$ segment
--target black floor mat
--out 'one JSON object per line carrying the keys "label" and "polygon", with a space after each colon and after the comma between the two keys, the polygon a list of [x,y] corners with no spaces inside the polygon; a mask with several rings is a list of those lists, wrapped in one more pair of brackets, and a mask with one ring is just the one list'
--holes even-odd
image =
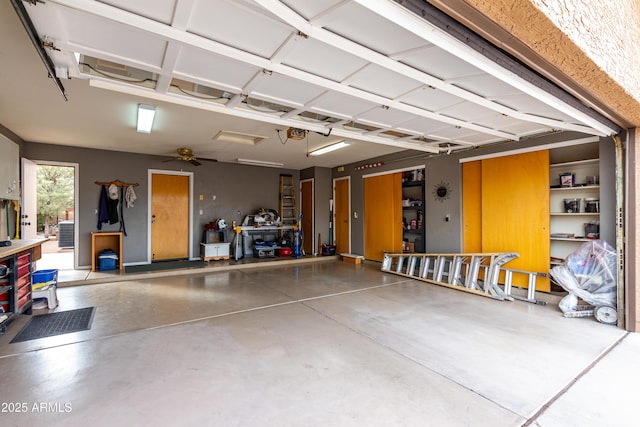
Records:
{"label": "black floor mat", "polygon": [[207,263],[201,260],[188,261],[186,260],[181,260],[179,261],[166,261],[154,262],[150,264],[130,266],[125,266],[125,273],[133,273],[153,271],[174,269],[197,268],[201,268],[207,266]]}
{"label": "black floor mat", "polygon": [[90,329],[95,309],[91,307],[86,308],[33,316],[18,334],[13,339],[11,343],[21,342],[86,330]]}

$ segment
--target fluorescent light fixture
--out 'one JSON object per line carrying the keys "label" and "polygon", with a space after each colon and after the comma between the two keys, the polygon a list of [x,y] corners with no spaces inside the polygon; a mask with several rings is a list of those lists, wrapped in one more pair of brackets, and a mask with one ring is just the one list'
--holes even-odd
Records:
{"label": "fluorescent light fixture", "polygon": [[236,163],[247,165],[259,166],[268,167],[279,168],[284,166],[284,164],[282,163],[273,162],[257,160],[247,159],[238,158]]}
{"label": "fluorescent light fixture", "polygon": [[347,141],[343,141],[336,143],[313,151],[308,154],[315,156],[321,155],[340,149],[344,148],[350,145],[351,143]]}
{"label": "fluorescent light fixture", "polygon": [[150,133],[152,127],[155,114],[155,107],[149,105],[139,104],[138,107],[137,128],[137,132],[144,133]]}

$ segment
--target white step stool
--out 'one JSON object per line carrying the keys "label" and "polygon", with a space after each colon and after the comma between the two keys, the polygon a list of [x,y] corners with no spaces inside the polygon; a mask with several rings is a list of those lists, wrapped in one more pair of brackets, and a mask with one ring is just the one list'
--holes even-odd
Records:
{"label": "white step stool", "polygon": [[55,309],[58,305],[57,294],[56,292],[57,286],[51,284],[39,289],[32,291],[32,299],[45,298],[47,299],[48,309]]}

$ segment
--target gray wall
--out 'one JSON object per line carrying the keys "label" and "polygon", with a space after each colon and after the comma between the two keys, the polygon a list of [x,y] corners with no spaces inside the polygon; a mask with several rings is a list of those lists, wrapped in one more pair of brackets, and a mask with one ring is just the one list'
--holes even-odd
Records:
{"label": "gray wall", "polygon": [[[110,181],[118,179],[125,182],[140,184],[135,188],[137,199],[134,208],[124,209],[124,216],[127,234],[123,243],[123,263],[145,263],[147,258],[148,187],[148,169],[193,172],[194,197],[192,218],[194,242],[192,255],[199,256],[199,245],[204,224],[222,217],[230,224],[234,220],[241,222],[245,215],[253,213],[260,208],[279,209],[279,174],[284,173],[293,174],[295,189],[298,185],[298,171],[222,163],[203,162],[197,167],[186,162],[176,161],[165,163],[166,157],[25,142],[23,156],[35,161],[59,161],[79,164],[79,197],[76,217],[79,227],[78,244],[79,266],[91,265],[91,232],[97,230],[97,216],[95,212],[98,207],[100,187],[94,181]],[[109,225],[104,223],[102,231],[118,231],[119,224]],[[198,200],[201,194],[204,201]]]}
{"label": "gray wall", "polygon": [[[461,166],[460,159],[497,153],[507,150],[522,149],[588,137],[577,132],[561,132],[528,139],[509,145],[497,144],[489,147],[472,149],[449,155],[433,155],[411,151],[407,151],[355,164],[345,165],[342,173],[333,168],[333,177],[351,176],[351,196],[352,210],[358,214],[358,219],[352,218],[352,253],[364,255],[364,226],[363,175],[390,171],[423,165],[425,169],[425,220],[426,234],[425,251],[433,253],[460,252],[462,247],[462,226],[461,209],[462,203],[461,186]],[[613,211],[615,193],[614,172],[615,168],[613,147],[610,138],[603,138],[600,143],[601,171],[601,237],[613,244],[615,240],[610,241],[615,231]],[[436,200],[432,191],[441,183],[445,183],[450,189],[450,198],[443,200]],[[359,165],[371,163],[380,161],[384,163],[383,167],[358,171],[354,169]],[[577,148],[569,147],[564,149],[570,157]],[[445,221],[446,215],[450,215],[450,221]]]}

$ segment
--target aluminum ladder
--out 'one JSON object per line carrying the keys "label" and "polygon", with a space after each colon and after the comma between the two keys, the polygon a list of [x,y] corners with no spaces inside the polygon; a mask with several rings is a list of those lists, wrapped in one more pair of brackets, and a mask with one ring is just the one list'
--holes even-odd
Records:
{"label": "aluminum ladder", "polygon": [[[448,254],[394,253],[385,253],[381,271],[407,277],[450,288],[497,299],[511,301],[517,299],[535,303],[544,304],[535,299],[536,278],[545,274],[503,268],[504,264],[520,256],[514,252],[505,252],[501,253],[470,253]],[[512,294],[513,274],[523,274],[528,276],[528,290],[527,297]],[[498,283],[501,273],[505,279],[503,284]]]}

